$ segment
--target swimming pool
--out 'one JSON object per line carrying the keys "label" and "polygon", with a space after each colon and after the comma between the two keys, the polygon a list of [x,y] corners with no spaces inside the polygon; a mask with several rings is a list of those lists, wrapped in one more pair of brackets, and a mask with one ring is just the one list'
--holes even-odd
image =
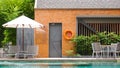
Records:
{"label": "swimming pool", "polygon": [[26,60],[28,61],[24,60],[3,60],[1,61],[0,59],[0,68],[120,68],[120,63],[115,60],[114,62],[114,60],[108,61],[110,60],[106,61],[100,60],[102,61],[98,60],[99,61],[93,60],[88,60],[90,61],[86,60],[88,61],[84,60],[78,60],[80,61],[76,60],[51,60],[53,61],[49,60]]}

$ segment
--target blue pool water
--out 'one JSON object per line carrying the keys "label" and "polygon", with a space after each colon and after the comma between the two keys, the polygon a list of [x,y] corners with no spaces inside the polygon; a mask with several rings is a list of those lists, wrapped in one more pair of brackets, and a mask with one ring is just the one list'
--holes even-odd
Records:
{"label": "blue pool water", "polygon": [[1,62],[0,63],[0,68],[120,68],[120,63],[114,62],[91,62],[93,63],[89,62],[76,62],[78,63],[74,62],[76,63],[72,62],[72,65],[70,62],[70,64],[65,62],[55,63],[43,63],[39,62],[41,63],[37,62],[13,62],[7,61],[3,61]]}

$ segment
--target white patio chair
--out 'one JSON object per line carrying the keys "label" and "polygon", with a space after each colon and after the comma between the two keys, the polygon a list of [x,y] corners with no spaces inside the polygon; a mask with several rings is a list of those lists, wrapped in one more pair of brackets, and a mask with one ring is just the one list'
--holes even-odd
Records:
{"label": "white patio chair", "polygon": [[116,59],[117,48],[118,44],[117,43],[113,43],[110,45],[109,52],[111,58],[111,52]]}
{"label": "white patio chair", "polygon": [[98,42],[96,43],[92,43],[92,51],[93,49],[92,57],[95,57],[96,54],[96,58],[100,56],[101,58],[102,56],[102,48],[100,43]]}
{"label": "white patio chair", "polygon": [[118,58],[120,55],[120,42],[117,43],[117,47],[116,52]]}
{"label": "white patio chair", "polygon": [[20,49],[19,46],[8,46],[8,50],[7,53],[4,54],[4,57],[13,57],[11,56],[15,57],[16,53],[18,53]]}
{"label": "white patio chair", "polygon": [[110,53],[110,57],[112,52],[113,54],[113,55],[115,58],[120,56],[120,43],[112,43],[110,47],[110,52],[109,50]]}
{"label": "white patio chair", "polygon": [[30,57],[34,58],[38,53],[38,46],[34,46],[36,45],[32,46],[27,46],[27,50],[26,48],[27,53],[24,54],[24,58]]}

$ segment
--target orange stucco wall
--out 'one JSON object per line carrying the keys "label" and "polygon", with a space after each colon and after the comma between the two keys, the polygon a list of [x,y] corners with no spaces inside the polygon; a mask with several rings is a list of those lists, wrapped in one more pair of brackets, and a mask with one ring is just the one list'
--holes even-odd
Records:
{"label": "orange stucco wall", "polygon": [[86,10],[82,9],[81,10],[79,9],[35,9],[35,20],[43,24],[44,26],[45,24],[45,28],[43,29],[47,32],[40,32],[39,30],[35,30],[35,44],[39,46],[39,53],[38,57],[49,57],[49,23],[62,23],[62,56],[68,55],[66,54],[66,50],[74,49],[73,48],[74,45],[69,41],[65,39],[63,35],[64,35],[64,31],[68,29],[69,30],[73,31],[74,36],[76,33],[76,21],[77,23],[76,17],[79,16],[85,16],[83,15],[88,16],[86,15],[91,16],[89,15],[94,16],[94,15],[96,16],[100,16],[104,15],[103,16],[107,15],[120,16],[120,10],[114,10],[116,9],[112,10],[108,9],[108,10],[103,9],[101,10],[97,10],[91,9],[93,10],[85,9]]}

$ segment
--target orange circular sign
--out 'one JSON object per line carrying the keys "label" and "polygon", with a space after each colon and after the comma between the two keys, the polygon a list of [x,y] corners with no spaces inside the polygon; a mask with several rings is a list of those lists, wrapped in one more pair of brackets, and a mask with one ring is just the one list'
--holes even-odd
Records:
{"label": "orange circular sign", "polygon": [[66,30],[64,34],[64,37],[69,40],[70,38],[71,40],[73,36],[73,32],[69,30]]}

